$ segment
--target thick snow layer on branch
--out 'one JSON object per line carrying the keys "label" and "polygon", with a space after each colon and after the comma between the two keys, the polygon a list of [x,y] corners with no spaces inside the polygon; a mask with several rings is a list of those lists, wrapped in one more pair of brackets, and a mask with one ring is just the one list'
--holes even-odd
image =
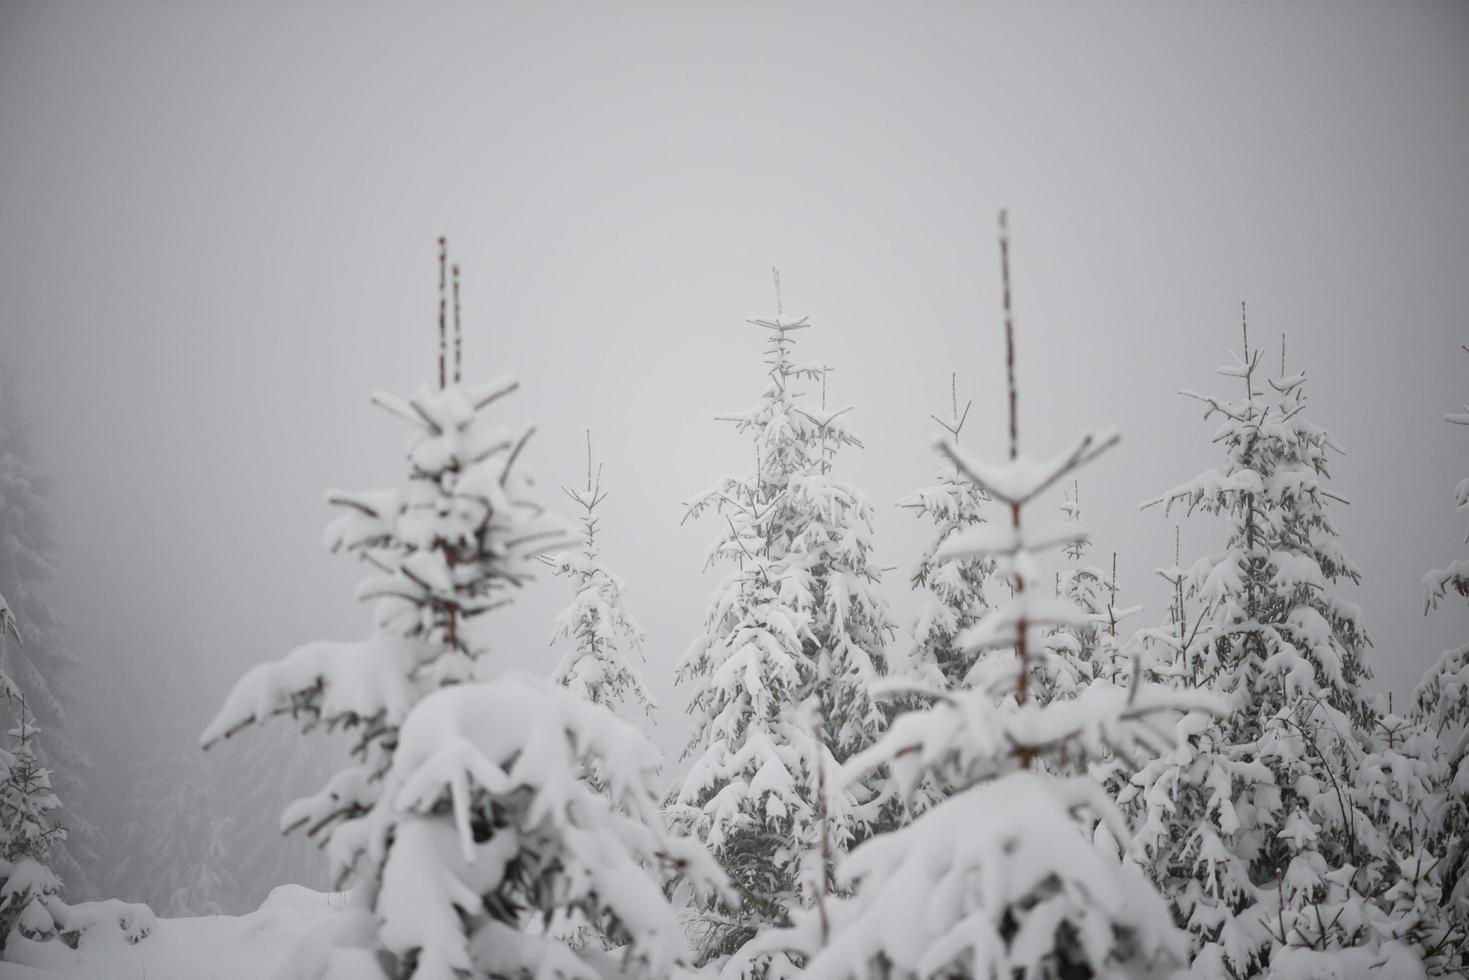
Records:
{"label": "thick snow layer on branch", "polygon": [[972,556],[989,556],[1012,555],[1021,550],[1042,551],[1068,544],[1088,540],[1087,532],[1079,522],[1067,521],[1043,525],[1026,527],[1019,533],[1009,524],[988,524],[952,534],[937,551],[936,558],[940,560],[960,559]]}
{"label": "thick snow layer on branch", "polygon": [[1321,950],[1298,946],[1287,946],[1276,951],[1263,975],[1268,980],[1357,980],[1370,977],[1374,980],[1423,980],[1427,976],[1420,956],[1407,943],[1389,942],[1378,948],[1362,948]]}
{"label": "thick snow layer on branch", "polygon": [[364,766],[350,766],[332,775],[324,787],[312,795],[295,800],[285,808],[280,817],[279,824],[283,833],[299,826],[306,826],[308,833],[324,822],[346,813],[366,812],[377,799],[380,785],[372,779],[372,770]]}
{"label": "thick snow layer on branch", "polygon": [[919,978],[954,975],[988,977],[1063,975],[1084,965],[1104,977],[1123,960],[1164,966],[1183,962],[1187,946],[1173,927],[1164,903],[1137,871],[1101,854],[1078,824],[1072,812],[1095,801],[1095,788],[1080,781],[1060,781],[1033,772],[1015,772],[942,801],[911,825],[862,844],[841,864],[841,880],[857,889],[854,897],[830,902],[831,939],[821,947],[816,914],[807,912],[796,929],[771,934],[758,944],[768,948],[794,946],[815,952],[804,974],[807,980],[847,980],[870,977]]}
{"label": "thick snow layer on branch", "polygon": [[257,665],[237,681],[220,710],[200,737],[204,748],[251,723],[260,723],[275,715],[305,710],[320,719],[381,718],[394,725],[402,719],[415,696],[414,685],[407,679],[422,656],[422,644],[412,639],[376,632],[364,640],[351,642],[317,641],[303,645],[279,661]]}
{"label": "thick snow layer on branch", "polygon": [[1161,503],[1165,505],[1165,512],[1170,512],[1175,503],[1185,505],[1189,513],[1202,504],[1229,496],[1261,493],[1263,486],[1259,473],[1247,469],[1230,472],[1210,469],[1159,497],[1145,502],[1141,507],[1146,508]]}
{"label": "thick snow layer on branch", "polygon": [[749,317],[746,322],[780,332],[788,332],[811,327],[809,315],[797,317],[784,315],[772,316]]}
{"label": "thick snow layer on branch", "polygon": [[1446,568],[1433,570],[1423,576],[1422,580],[1426,595],[1426,607],[1432,608],[1451,591],[1469,597],[1469,559],[1455,559]]}
{"label": "thick snow layer on branch", "polygon": [[1227,706],[1222,698],[1206,690],[1178,690],[1155,684],[1141,684],[1131,690],[1096,680],[1075,698],[1043,704],[1032,701],[1020,706],[997,704],[989,691],[959,692],[942,699],[928,710],[901,713],[878,744],[850,760],[843,769],[844,779],[852,780],[887,765],[906,794],[931,769],[959,787],[1013,769],[1021,752],[1039,755],[1062,753],[1075,760],[1098,758],[1115,753],[1128,758],[1157,755],[1173,745],[1172,721],[1190,710],[1222,714]]}
{"label": "thick snow layer on branch", "polygon": [[1002,463],[992,463],[979,460],[961,448],[949,437],[940,438],[935,442],[943,452],[952,459],[970,481],[997,499],[1009,504],[1026,503],[1086,462],[1094,458],[1118,442],[1119,436],[1115,430],[1107,429],[1085,435],[1070,449],[1046,460],[1036,460],[1022,455]]}

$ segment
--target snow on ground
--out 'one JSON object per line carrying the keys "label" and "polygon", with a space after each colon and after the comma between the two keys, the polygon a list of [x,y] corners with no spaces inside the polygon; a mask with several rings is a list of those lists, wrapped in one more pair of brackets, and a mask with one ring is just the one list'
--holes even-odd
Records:
{"label": "snow on ground", "polygon": [[257,911],[241,916],[210,916],[159,920],[155,931],[136,945],[128,945],[120,934],[101,937],[72,950],[59,943],[31,944],[19,952],[25,963],[0,963],[0,980],[270,980],[275,977],[303,934],[347,907],[344,893],[322,893],[298,885],[285,885],[275,888]]}

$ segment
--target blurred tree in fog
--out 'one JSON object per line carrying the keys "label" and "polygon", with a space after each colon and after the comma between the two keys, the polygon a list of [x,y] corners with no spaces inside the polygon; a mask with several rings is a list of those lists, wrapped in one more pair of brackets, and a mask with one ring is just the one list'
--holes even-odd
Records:
{"label": "blurred tree in fog", "polygon": [[[95,898],[96,884],[91,872],[95,867],[99,833],[80,802],[93,762],[80,743],[65,710],[74,698],[67,678],[80,659],[64,646],[63,621],[44,596],[46,584],[54,575],[57,546],[50,511],[45,501],[48,483],[36,470],[30,420],[21,409],[14,375],[0,367],[0,591],[7,599],[18,640],[12,636],[0,637],[0,671],[14,680],[46,738],[37,751],[39,763],[50,771],[56,793],[65,804],[62,820],[67,829],[66,841],[59,843],[50,860],[71,898]],[[13,709],[0,705],[0,719],[16,721]]]}

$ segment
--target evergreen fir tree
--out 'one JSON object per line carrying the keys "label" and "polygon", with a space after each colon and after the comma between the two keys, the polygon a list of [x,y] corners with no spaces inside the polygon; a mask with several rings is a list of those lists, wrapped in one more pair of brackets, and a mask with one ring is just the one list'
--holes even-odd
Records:
{"label": "evergreen fir tree", "polygon": [[[916,681],[934,689],[953,691],[965,689],[972,661],[957,643],[957,636],[983,619],[990,609],[985,587],[994,570],[994,561],[978,556],[952,561],[939,561],[938,552],[952,536],[984,523],[987,498],[983,491],[964,478],[957,465],[943,464],[937,484],[916,491],[898,502],[934,524],[937,534],[921,558],[910,580],[912,588],[923,592],[913,630],[913,644],[909,656],[909,669]],[[956,376],[951,375],[951,414],[946,420],[930,415],[957,442],[973,402],[966,403],[962,414],[957,407]]]}
{"label": "evergreen fir tree", "polygon": [[[841,421],[850,408],[827,409],[825,365],[799,365],[792,360],[793,334],[810,326],[809,318],[784,315],[777,280],[777,315],[749,321],[771,334],[766,356],[769,381],[756,407],[725,417],[755,441],[756,468],[740,477],[727,477],[688,503],[686,519],[714,511],[725,524],[706,555],[707,563],[735,563],[709,602],[705,628],[678,665],[679,680],[696,684],[690,709],[696,719],[686,754],[695,757],[690,770],[670,796],[670,822],[709,846],[744,899],[744,916],[734,921],[704,906],[699,940],[706,959],[732,954],[765,928],[788,922],[790,910],[821,901],[831,890],[834,858],[881,821],[887,801],[878,780],[839,790],[827,785],[829,772],[872,743],[885,721],[870,692],[871,683],[886,671],[884,645],[892,629],[877,589],[880,573],[871,553],[871,505],[859,491],[831,476],[832,460],[840,448],[862,445]],[[778,953],[746,964],[752,974],[788,975],[795,966]],[[796,386],[804,381],[822,384],[820,404],[802,404]]]}
{"label": "evergreen fir tree", "polygon": [[[0,961],[12,959],[17,946],[61,938],[74,948],[83,934],[102,924],[115,929],[129,942],[137,942],[153,930],[153,913],[145,906],[112,901],[69,904],[61,900],[62,880],[52,868],[56,850],[68,833],[58,818],[62,806],[38,751],[39,730],[24,698],[5,696],[6,708],[17,708],[15,727],[8,732],[13,747],[0,750]],[[0,687],[13,687],[1,674]]]}
{"label": "evergreen fir tree", "polygon": [[39,761],[51,772],[59,797],[66,801],[67,839],[58,843],[50,859],[74,896],[92,896],[97,892],[99,833],[87,816],[82,802],[88,798],[86,778],[92,763],[68,724],[66,708],[73,696],[68,680],[79,661],[64,643],[62,618],[44,597],[44,584],[53,577],[57,544],[51,514],[45,499],[49,482],[37,472],[29,421],[22,412],[11,376],[0,371],[0,592],[8,597],[7,629],[17,642],[0,645],[0,673],[7,674],[24,695],[39,728],[47,733]]}
{"label": "evergreen fir tree", "polygon": [[1443,885],[1445,841],[1439,822],[1445,800],[1440,790],[1450,772],[1433,731],[1419,719],[1401,717],[1389,711],[1381,715],[1351,782],[1353,798],[1365,817],[1362,826],[1363,845],[1374,858],[1361,872],[1373,878],[1379,908],[1370,923],[1380,942],[1395,941],[1411,949],[1430,977],[1461,976],[1469,946],[1469,931],[1463,911],[1447,901]]}
{"label": "evergreen fir tree", "polygon": [[[1255,906],[1256,894],[1248,863],[1228,846],[1242,821],[1235,805],[1239,787],[1272,776],[1260,763],[1231,753],[1223,738],[1223,727],[1204,712],[1189,712],[1173,723],[1173,746],[1132,775],[1115,795],[1135,832],[1125,854],[1143,869],[1168,900],[1176,924],[1189,932],[1194,977],[1246,977],[1258,966],[1263,913],[1246,913]],[[1138,632],[1135,677],[1184,691],[1213,690],[1221,668],[1210,611],[1198,602],[1198,589],[1180,563],[1176,535],[1174,565],[1157,571],[1172,591],[1167,624]]]}
{"label": "evergreen fir tree", "polygon": [[[937,484],[915,491],[897,503],[933,523],[938,533],[924,552],[909,582],[913,589],[922,593],[912,630],[913,641],[905,668],[917,688],[948,692],[966,690],[975,658],[958,643],[958,636],[981,621],[991,608],[986,589],[994,571],[994,560],[978,555],[958,560],[940,560],[939,552],[952,537],[985,523],[986,493],[964,477],[958,465],[942,462]],[[930,415],[957,443],[973,404],[969,400],[961,413],[957,404],[957,375],[951,373],[951,410],[947,419]],[[912,813],[922,812],[945,797],[942,786],[934,780],[925,780],[907,802]],[[893,699],[894,709],[922,707],[924,702],[911,697]]]}
{"label": "evergreen fir tree", "polygon": [[[1469,598],[1469,559],[1454,559],[1447,567],[1431,571],[1424,576],[1423,582],[1426,592],[1425,613],[1433,608],[1452,591],[1462,597]],[[1457,483],[1454,494],[1457,513],[1469,515],[1469,476]],[[1445,414],[1444,420],[1451,424],[1469,426],[1469,405],[1465,405],[1462,412]],[[1463,349],[1469,353],[1469,345],[1464,345]]]}
{"label": "evergreen fir tree", "polygon": [[616,711],[629,701],[649,714],[657,705],[629,654],[641,651],[644,631],[624,605],[625,582],[602,561],[597,540],[600,520],[595,511],[606,495],[601,486],[601,466],[594,475],[589,431],[587,435],[587,483],[584,491],[562,488],[569,498],[582,509],[582,548],[546,556],[543,560],[558,575],[570,580],[574,591],[572,602],[557,615],[553,640],[571,645],[553,674],[554,680],[588,701]]}
{"label": "evergreen fir tree", "polygon": [[1074,527],[1032,529],[1023,522],[1023,511],[1038,495],[1114,444],[1115,435],[1088,435],[1063,454],[1040,462],[1019,455],[1006,233],[1002,217],[1001,247],[1005,284],[1010,413],[1010,458],[1003,465],[974,461],[947,438],[940,446],[962,474],[1010,513],[1007,527],[978,526],[954,535],[938,553],[939,560],[991,559],[1013,587],[1013,596],[958,638],[963,649],[1004,651],[987,662],[1011,664],[1008,681],[993,673],[984,689],[934,692],[934,707],[900,714],[880,741],[844,766],[843,782],[857,785],[871,773],[888,768],[906,793],[930,779],[943,779],[952,794],[906,827],[878,836],[855,849],[841,865],[841,880],[855,891],[799,916],[795,927],[769,933],[754,945],[759,949],[789,949],[811,958],[803,975],[811,980],[1026,977],[1037,978],[1138,976],[1180,961],[1186,950],[1164,912],[1162,900],[1137,870],[1103,854],[1090,841],[1093,824],[1101,820],[1120,841],[1128,829],[1096,783],[1085,777],[1062,778],[1041,767],[1042,760],[1118,751],[1129,756],[1151,750],[1160,739],[1142,720],[1213,702],[1212,698],[1145,685],[1129,690],[1097,682],[1073,699],[1043,704],[1031,695],[1033,657],[1044,626],[1081,626],[1088,622],[1085,611],[1037,586],[1038,554],[1074,540]]}
{"label": "evergreen fir tree", "polygon": [[[685,870],[690,881],[717,886],[701,868],[699,853],[661,832],[652,787],[658,753],[634,727],[550,684],[510,675],[488,680],[487,647],[469,625],[527,580],[537,551],[564,532],[529,496],[530,480],[515,466],[530,431],[517,436],[491,420],[485,409],[516,387],[508,379],[480,386],[460,383],[457,356],[449,379],[441,249],[440,384],[404,399],[378,394],[374,401],[414,427],[407,484],[401,489],[329,496],[348,511],[327,532],[331,547],[361,554],[376,571],[358,593],[375,604],[374,633],[359,643],[312,643],[244,675],[202,737],[206,746],[248,725],[287,712],[311,726],[355,729],[359,765],[338,772],[317,795],[292,803],[282,820],[323,837],[338,879],[353,881],[356,906],[341,929],[301,955],[330,980],[463,980],[467,978],[598,977],[594,949],[574,951],[544,932],[551,921],[573,914],[627,943],[622,964],[643,976],[664,977],[682,957],[682,939],[657,877],[660,861]],[[578,777],[581,771],[598,771],[607,784],[601,794]]]}
{"label": "evergreen fir tree", "polygon": [[[1357,609],[1331,593],[1333,584],[1358,581],[1361,573],[1340,547],[1329,504],[1345,501],[1327,487],[1329,456],[1343,451],[1330,434],[1305,418],[1305,375],[1286,375],[1283,349],[1281,376],[1259,386],[1261,351],[1249,349],[1246,333],[1245,353],[1219,372],[1243,382],[1242,397],[1233,401],[1188,393],[1206,404],[1205,417],[1221,420],[1215,441],[1224,447],[1227,461],[1159,498],[1167,505],[1218,515],[1228,523],[1226,550],[1198,561],[1189,577],[1208,613],[1213,646],[1206,672],[1234,707],[1211,736],[1213,752],[1238,767],[1225,794],[1222,779],[1211,788],[1215,826],[1226,835],[1207,857],[1216,879],[1204,882],[1210,913],[1193,912],[1201,942],[1197,963],[1221,963],[1237,977],[1261,970],[1282,977],[1346,962],[1385,969],[1404,954],[1379,916],[1383,892],[1395,878],[1396,855],[1376,840],[1353,780],[1362,770],[1377,717],[1361,686],[1370,676],[1365,653],[1369,642]],[[1236,861],[1249,871],[1246,884]]]}
{"label": "evergreen fir tree", "polygon": [[[597,537],[601,525],[597,509],[607,495],[601,484],[602,467],[594,467],[590,431],[587,435],[587,475],[584,489],[561,488],[582,511],[582,548],[545,556],[541,560],[573,585],[573,601],[557,615],[552,642],[570,644],[551,679],[584,700],[621,714],[629,702],[647,715],[657,706],[630,654],[640,653],[645,634],[624,603],[625,583],[601,558]],[[617,942],[578,916],[550,924],[549,933],[578,950],[598,940]],[[580,774],[596,789],[605,789],[607,779],[600,773],[591,771]]]}
{"label": "evergreen fir tree", "polygon": [[[1443,767],[1433,797],[1436,801],[1430,827],[1440,859],[1438,873],[1442,892],[1440,900],[1446,914],[1462,931],[1469,929],[1469,643],[1444,651],[1416,689],[1413,719],[1426,726],[1436,741]],[[1445,568],[1430,571],[1423,579],[1426,594],[1425,615],[1452,593],[1469,598],[1469,559],[1455,559]],[[1453,493],[1458,514],[1469,515],[1469,477],[1460,481]],[[1445,415],[1445,421],[1458,425],[1469,425],[1469,405],[1462,412]],[[1469,956],[1461,952],[1456,966],[1469,969]]]}
{"label": "evergreen fir tree", "polygon": [[67,835],[59,817],[60,803],[51,787],[50,774],[38,761],[37,746],[39,731],[24,699],[20,699],[17,725],[7,733],[14,747],[8,752],[0,752],[0,769],[4,777],[0,784],[0,959],[4,959],[6,948],[17,934],[33,939],[51,939],[59,929],[48,906],[61,890],[61,881],[49,866],[52,852]]}
{"label": "evergreen fir tree", "polygon": [[468,627],[473,618],[508,601],[506,593],[529,580],[538,545],[560,533],[530,496],[528,479],[514,466],[532,430],[517,434],[490,419],[487,409],[519,386],[509,377],[477,385],[446,382],[443,255],[440,251],[440,386],[424,386],[408,399],[376,391],[371,401],[415,430],[407,450],[408,478],[400,488],[358,492],[331,491],[327,501],[343,511],[326,529],[327,547],[357,556],[373,570],[357,589],[358,598],[373,605],[373,629],[365,641],[307,643],[279,662],[258,665],[241,678],[204,734],[205,747],[249,725],[283,713],[301,719],[307,731],[319,725],[354,732],[353,754],[361,764],[335,774],[321,793],[291,807],[296,823],[330,840],[334,826],[361,818],[376,802],[379,782],[391,762],[398,729],[411,706],[433,689],[476,679],[476,663],[489,651]]}

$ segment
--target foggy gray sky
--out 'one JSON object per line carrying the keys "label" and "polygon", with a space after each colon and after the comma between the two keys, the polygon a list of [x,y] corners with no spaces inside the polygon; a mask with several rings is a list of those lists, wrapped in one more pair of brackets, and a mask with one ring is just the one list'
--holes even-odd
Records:
{"label": "foggy gray sky", "polygon": [[[1359,560],[1378,687],[1407,695],[1425,666],[1469,627],[1461,607],[1422,617],[1421,575],[1465,551],[1450,492],[1469,467],[1469,434],[1439,420],[1469,397],[1469,117],[1469,8],[1462,4],[1121,5],[553,4],[9,4],[0,13],[0,357],[22,376],[65,548],[58,590],[75,650],[94,665],[90,708],[106,705],[107,677],[161,667],[198,673],[199,713],[211,713],[242,668],[309,640],[361,636],[369,615],[350,598],[361,568],[322,549],[327,487],[368,487],[399,479],[406,429],[366,402],[370,389],[411,390],[434,370],[434,239],[444,233],[464,271],[467,376],[515,372],[524,387],[504,411],[541,428],[525,456],[551,501],[581,474],[584,425],[606,461],[605,556],[628,577],[670,748],[685,727],[670,667],[698,630],[714,576],[697,576],[713,524],[679,526],[680,500],[749,464],[749,445],[713,415],[749,405],[760,391],[762,335],[743,318],[772,310],[771,265],[781,267],[787,308],[814,317],[798,352],[837,365],[831,389],[868,445],[838,465],[878,506],[878,546],[900,622],[911,608],[906,577],[930,531],[892,501],[935,476],[929,413],[943,411],[951,368],[975,404],[965,443],[980,452],[1003,445],[996,210],[1011,209],[1024,444],[1044,454],[1086,426],[1118,425],[1124,444],[1084,474],[1082,501],[1098,565],[1115,548],[1127,599],[1148,606],[1134,626],[1161,621],[1166,601],[1150,570],[1171,562],[1172,522],[1136,506],[1220,459],[1198,409],[1175,390],[1234,391],[1212,371],[1239,342],[1238,303],[1249,301],[1252,339],[1274,349],[1288,331],[1290,366],[1308,371],[1313,415],[1351,451],[1334,468],[1346,549]],[[507,661],[550,671],[550,616],[568,597],[561,581],[542,579],[496,625],[496,648]],[[1184,523],[1186,559],[1215,540],[1207,518]]]}

